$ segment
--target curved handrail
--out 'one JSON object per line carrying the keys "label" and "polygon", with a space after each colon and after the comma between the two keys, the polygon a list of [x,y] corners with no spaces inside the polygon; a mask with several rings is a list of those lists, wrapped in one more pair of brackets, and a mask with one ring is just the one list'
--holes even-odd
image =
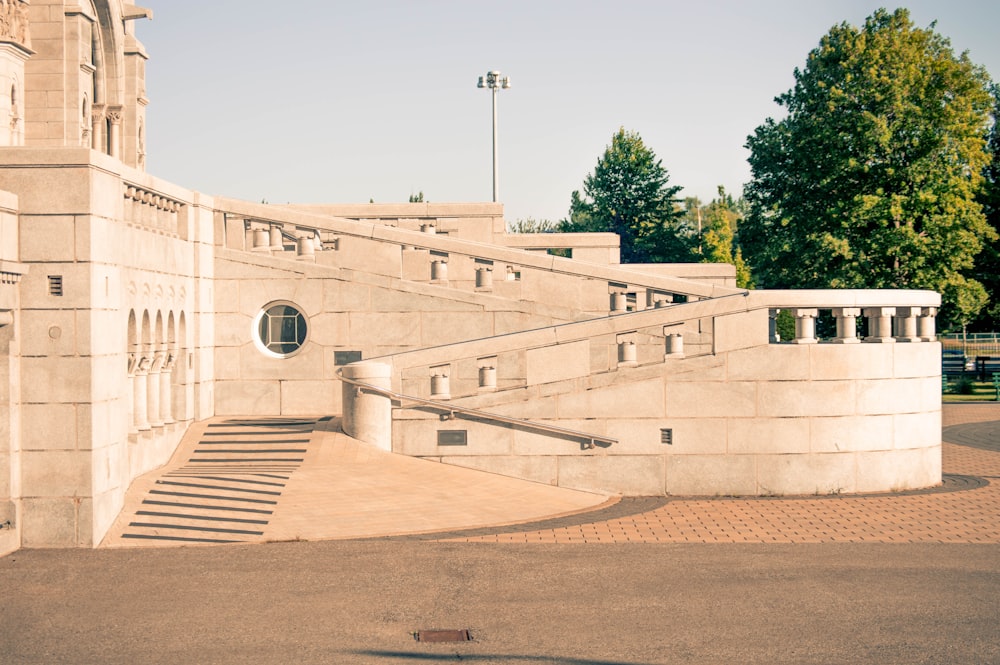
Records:
{"label": "curved handrail", "polygon": [[448,413],[441,415],[442,420],[453,420],[456,413],[472,416],[478,418],[500,422],[543,431],[589,442],[589,445],[582,445],[583,450],[596,446],[607,447],[618,442],[618,439],[546,424],[465,407],[457,406],[453,404],[406,395],[350,378],[344,376],[340,368],[335,372],[341,380],[356,387],[360,391],[366,391],[384,396],[401,403],[405,401],[435,408]]}

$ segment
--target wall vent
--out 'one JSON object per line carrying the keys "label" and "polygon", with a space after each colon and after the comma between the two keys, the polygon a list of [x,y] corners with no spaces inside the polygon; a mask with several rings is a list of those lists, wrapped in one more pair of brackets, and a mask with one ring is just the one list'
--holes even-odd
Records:
{"label": "wall vent", "polygon": [[63,275],[48,275],[48,286],[49,294],[53,296],[63,296]]}
{"label": "wall vent", "polygon": [[673,441],[673,436],[672,429],[660,429],[661,434],[660,439],[661,444],[668,445],[672,445]]}
{"label": "wall vent", "polygon": [[468,444],[467,439],[467,430],[443,430],[437,432],[437,446],[465,446]]}

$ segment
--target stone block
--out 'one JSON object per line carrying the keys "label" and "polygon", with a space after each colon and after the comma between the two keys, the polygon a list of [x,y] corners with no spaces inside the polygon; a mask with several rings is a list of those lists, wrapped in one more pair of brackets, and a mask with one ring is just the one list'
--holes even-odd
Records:
{"label": "stone block", "polygon": [[760,455],[757,460],[757,473],[759,493],[763,495],[824,495],[855,491],[856,482],[855,473],[855,453],[830,453],[826,454]]}
{"label": "stone block", "polygon": [[214,378],[217,380],[232,380],[240,378],[240,364],[241,352],[239,347],[224,347],[218,346],[214,348],[215,360],[215,369]]}
{"label": "stone block", "polygon": [[350,322],[349,315],[345,313],[329,313],[323,312],[310,317],[307,322],[309,329],[309,341],[322,346],[338,346],[344,344],[350,335]]}
{"label": "stone block", "polygon": [[628,496],[659,496],[664,494],[665,457],[647,456],[611,456],[607,457],[587,456],[568,456],[558,456],[558,485],[562,487],[620,494]]}
{"label": "stone block", "polygon": [[714,342],[716,354],[739,349],[760,348],[769,348],[768,325],[768,310],[761,309],[714,317]]}
{"label": "stone block", "polygon": [[623,417],[640,418],[662,418],[666,415],[664,411],[664,385],[661,379],[651,379],[584,391],[580,391],[558,396],[559,418],[606,418],[610,419]]}
{"label": "stone block", "polygon": [[253,317],[246,314],[217,313],[214,317],[215,329],[215,346],[220,347],[240,347],[252,343],[253,325]]}
{"label": "stone block", "polygon": [[728,420],[728,453],[742,455],[750,454],[777,454],[808,453],[810,449],[810,424],[807,418],[734,418]]}
{"label": "stone block", "polygon": [[75,222],[73,216],[53,216],[49,217],[33,216],[25,219],[20,236],[20,260],[34,262],[72,262],[76,260],[75,241]]}
{"label": "stone block", "polygon": [[527,385],[533,385],[590,375],[590,340],[579,340],[581,341],[526,350],[526,357]]}
{"label": "stone block", "polygon": [[671,495],[686,496],[700,496],[753,495],[757,494],[756,475],[756,457],[749,455],[744,456],[728,455],[673,455],[667,458],[666,485],[666,492]]}
{"label": "stone block", "polygon": [[860,416],[851,415],[838,417],[817,417],[809,418],[811,438],[811,453],[832,453],[890,449],[893,445],[894,435],[893,415],[874,415]]}
{"label": "stone block", "polygon": [[820,344],[809,347],[810,377],[815,380],[886,379],[893,377],[893,345],[871,344]]}
{"label": "stone block", "polygon": [[87,351],[78,347],[76,333],[78,316],[83,316],[82,312],[71,310],[33,310],[25,309],[20,312],[21,336],[21,351],[26,356],[73,356]]}
{"label": "stone block", "polygon": [[469,340],[482,339],[493,335],[493,317],[491,313],[481,312],[423,312],[418,315],[413,315],[420,320],[420,347],[437,346]]}
{"label": "stone block", "polygon": [[275,415],[280,413],[280,383],[276,380],[262,380],[256,381],[243,380],[239,381],[214,381],[214,414],[219,415]]}
{"label": "stone block", "polygon": [[54,498],[28,497],[22,500],[22,519],[21,524],[22,546],[27,548],[74,547],[78,544],[77,515],[83,499],[66,497]]}
{"label": "stone block", "polygon": [[[857,414],[890,414],[914,412],[921,412],[926,410],[924,395],[925,380],[917,378],[911,379],[895,379],[860,381],[857,384]],[[940,379],[935,382],[936,391],[935,395],[937,403],[940,404]]]}
{"label": "stone block", "polygon": [[897,378],[922,377],[937,377],[940,383],[941,367],[941,355],[940,342],[922,342],[909,344],[896,344],[891,346],[894,366],[893,375]]}
{"label": "stone block", "polygon": [[474,469],[549,485],[556,485],[558,476],[558,465],[557,458],[552,456],[494,456],[441,456],[441,462],[467,468]]}
{"label": "stone block", "polygon": [[334,393],[340,393],[341,383],[326,380],[316,381],[281,381],[281,414],[286,415],[325,415],[333,412],[334,401]]}
{"label": "stone block", "polygon": [[[505,424],[494,422],[478,422],[459,416],[455,420],[441,421],[436,417],[420,420],[393,420],[393,452],[417,456],[483,456],[510,455],[513,436],[511,428]],[[438,431],[466,430],[468,445],[462,446],[438,445]]]}
{"label": "stone block", "polygon": [[25,497],[89,496],[92,487],[91,470],[92,460],[90,451],[22,451],[22,490]]}
{"label": "stone block", "polygon": [[730,381],[802,381],[810,378],[810,347],[803,345],[779,344],[769,344],[747,349],[732,351],[725,355],[728,366],[728,377]]}
{"label": "stone block", "polygon": [[690,382],[691,383],[668,384],[666,398],[666,416],[670,418],[685,418],[752,417],[757,415],[757,399],[758,385],[752,382],[708,382],[704,383]]}
{"label": "stone block", "polygon": [[[582,436],[574,435],[566,435],[517,425],[510,427],[513,431],[513,446],[512,450],[514,454],[530,456],[537,455],[598,454],[609,454],[613,452],[614,445],[610,448],[597,447],[582,451],[583,446],[589,446],[589,441]],[[606,421],[600,420],[536,420],[531,422],[573,430],[580,433],[601,436],[605,435]]]}
{"label": "stone block", "polygon": [[22,418],[22,449],[33,451],[74,450],[78,447],[77,414],[77,404],[23,404],[21,408]]}
{"label": "stone block", "polygon": [[244,379],[303,380],[317,381],[326,378],[333,378],[325,376],[324,353],[323,347],[308,340],[296,355],[282,358],[265,355],[254,343],[240,347],[240,377]]}
{"label": "stone block", "polygon": [[349,338],[345,343],[355,348],[366,349],[373,345],[398,345],[415,344],[417,340],[421,339],[420,317],[407,313],[383,313],[351,312],[350,317],[350,323]]}
{"label": "stone block", "polygon": [[855,413],[856,397],[855,383],[850,381],[763,381],[758,384],[758,412],[760,416],[780,417],[837,416],[851,415]]}
{"label": "stone block", "polygon": [[935,486],[941,483],[941,449],[939,445],[927,448],[917,448],[905,450],[881,451],[857,453],[857,483],[855,492],[873,492],[898,491]]}
{"label": "stone block", "polygon": [[240,299],[240,290],[241,280],[214,280],[214,308],[216,313],[235,313],[240,311],[241,300]]}
{"label": "stone block", "polygon": [[893,424],[893,430],[892,447],[898,449],[921,448],[931,448],[940,446],[942,440],[941,431],[941,411],[930,411],[932,412],[899,414],[892,416]]}
{"label": "stone block", "polygon": [[88,402],[91,398],[91,380],[92,370],[89,357],[25,357],[21,359],[22,375],[22,403],[59,403]]}

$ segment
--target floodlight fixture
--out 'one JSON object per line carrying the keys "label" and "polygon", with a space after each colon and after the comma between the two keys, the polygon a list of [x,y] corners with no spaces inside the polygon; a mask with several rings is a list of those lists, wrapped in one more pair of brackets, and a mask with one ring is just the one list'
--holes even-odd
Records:
{"label": "floodlight fixture", "polygon": [[493,147],[493,202],[499,202],[499,174],[498,151],[498,135],[497,94],[500,89],[509,89],[511,85],[510,77],[501,75],[499,71],[489,71],[485,76],[479,76],[477,87],[490,89],[492,93],[492,125]]}

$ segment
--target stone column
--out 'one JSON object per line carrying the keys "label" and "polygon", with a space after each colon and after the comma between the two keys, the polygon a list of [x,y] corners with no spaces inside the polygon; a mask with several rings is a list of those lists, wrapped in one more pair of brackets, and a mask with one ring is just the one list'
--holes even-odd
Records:
{"label": "stone column", "polygon": [[91,108],[91,120],[92,126],[91,139],[92,141],[91,148],[103,153],[107,151],[106,138],[105,108],[101,105],[93,105]]}
{"label": "stone column", "polygon": [[918,333],[921,341],[928,342],[936,341],[936,308],[921,308],[918,320]]}
{"label": "stone column", "polygon": [[133,382],[133,410],[135,427],[137,431],[148,431],[150,427],[147,414],[148,398],[147,394],[148,372],[153,360],[149,355],[145,355],[140,352],[138,361],[135,368]]}
{"label": "stone column", "polygon": [[860,308],[836,308],[832,310],[833,314],[836,318],[837,336],[832,342],[838,344],[846,344],[859,343],[860,341],[857,335],[856,319],[861,313]]}
{"label": "stone column", "polygon": [[920,308],[901,307],[896,309],[894,321],[897,328],[895,335],[897,342],[919,342],[920,338],[917,332],[917,317],[920,312]]}
{"label": "stone column", "polygon": [[129,353],[127,363],[127,389],[129,434],[135,434],[137,431],[136,423],[135,400],[135,374],[138,363],[138,359],[135,353]]}
{"label": "stone column", "polygon": [[[342,381],[342,426],[344,434],[387,451],[392,450],[392,406],[390,397]],[[387,390],[391,390],[391,367],[387,364],[364,361],[345,365],[341,371],[343,377],[355,380]]]}
{"label": "stone column", "polygon": [[795,339],[791,341],[794,344],[814,344],[818,342],[815,335],[815,319],[818,315],[818,309],[812,308],[795,309]]}
{"label": "stone column", "polygon": [[891,307],[879,307],[875,308],[864,308],[863,313],[868,320],[869,334],[863,341],[867,343],[893,343],[896,341],[892,333],[892,318],[895,313],[895,308]]}
{"label": "stone column", "polygon": [[117,159],[121,159],[121,132],[122,110],[120,107],[108,108],[107,117],[110,123],[109,148],[108,152],[111,156]]}
{"label": "stone column", "polygon": [[165,357],[164,351],[157,351],[152,354],[152,363],[149,370],[147,384],[147,413],[150,426],[154,428],[163,426],[163,422],[160,414],[160,373]]}
{"label": "stone column", "polygon": [[159,413],[161,421],[165,424],[170,424],[175,422],[172,416],[172,404],[173,400],[172,391],[172,371],[176,358],[174,354],[166,352],[164,364],[161,368],[159,376],[160,380],[160,404]]}

